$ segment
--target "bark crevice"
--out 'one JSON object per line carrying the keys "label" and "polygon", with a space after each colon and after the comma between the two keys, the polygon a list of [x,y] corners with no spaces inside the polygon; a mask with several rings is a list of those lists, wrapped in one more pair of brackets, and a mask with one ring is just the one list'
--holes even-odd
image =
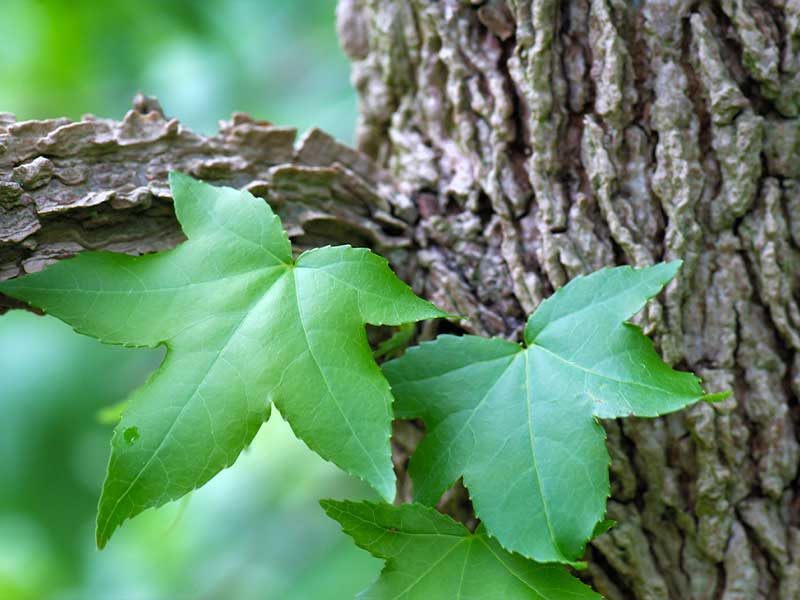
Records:
{"label": "bark crevice", "polygon": [[[474,317],[466,330],[515,339],[525,317],[548,293],[576,275],[610,264],[647,265],[659,260],[684,259],[681,277],[636,320],[655,336],[667,361],[700,373],[710,390],[733,389],[734,398],[654,421],[638,420],[608,425],[614,496],[609,510],[625,524],[595,541],[590,577],[607,598],[751,599],[800,597],[797,557],[798,380],[800,265],[797,255],[800,226],[800,127],[797,84],[800,79],[800,6],[792,1],[721,0],[711,3],[656,0],[544,0],[409,2],[340,2],[340,22],[395,22],[395,32],[407,30],[402,20],[412,14],[416,27],[413,65],[382,53],[392,43],[381,28],[367,28],[352,70],[361,101],[360,147],[388,169],[412,197],[423,180],[427,207],[457,206],[459,210],[423,210],[416,229],[426,294],[447,309]],[[387,74],[400,72],[417,84],[393,87]],[[493,215],[475,209],[475,198],[488,197]],[[339,26],[347,49],[349,28]]]}

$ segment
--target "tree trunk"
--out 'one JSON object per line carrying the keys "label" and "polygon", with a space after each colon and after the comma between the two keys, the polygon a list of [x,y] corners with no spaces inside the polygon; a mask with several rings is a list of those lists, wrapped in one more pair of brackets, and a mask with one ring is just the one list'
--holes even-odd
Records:
{"label": "tree trunk", "polygon": [[[797,488],[800,354],[800,0],[690,2],[679,0],[340,0],[338,15],[341,42],[353,61],[353,81],[360,94],[359,154],[315,130],[294,145],[294,133],[236,115],[213,138],[202,138],[165,119],[155,102],[140,97],[122,123],[93,119],[14,123],[12,116],[0,117],[0,279],[13,277],[90,247],[144,253],[180,242],[165,183],[166,170],[174,167],[208,180],[250,189],[275,205],[299,246],[346,242],[370,246],[387,255],[414,287],[448,311],[469,316],[466,331],[517,339],[527,316],[545,296],[574,276],[613,264],[645,265],[680,257],[686,262],[678,280],[638,318],[656,338],[666,361],[702,375],[709,391],[734,390],[734,397],[716,405],[702,404],[664,419],[605,422],[613,463],[609,515],[621,524],[591,544],[586,578],[609,599],[800,599],[800,494]],[[399,428],[395,456],[401,469],[415,430]],[[457,489],[447,500],[456,504],[465,497]],[[401,476],[401,493],[408,497],[408,481]]]}
{"label": "tree trunk", "polygon": [[426,295],[451,312],[468,315],[471,331],[517,339],[526,317],[544,297],[576,275],[614,264],[646,265],[680,257],[686,262],[678,279],[640,319],[655,334],[667,362],[699,373],[710,391],[735,390],[734,397],[718,405],[701,404],[669,418],[605,423],[614,465],[610,516],[621,524],[591,545],[589,579],[608,599],[800,599],[800,507],[797,430],[800,371],[800,2],[796,0],[692,2],[677,0],[445,0],[341,0],[338,13],[340,38],[354,64],[352,80],[360,95],[359,148],[383,165],[420,210],[414,237]]}

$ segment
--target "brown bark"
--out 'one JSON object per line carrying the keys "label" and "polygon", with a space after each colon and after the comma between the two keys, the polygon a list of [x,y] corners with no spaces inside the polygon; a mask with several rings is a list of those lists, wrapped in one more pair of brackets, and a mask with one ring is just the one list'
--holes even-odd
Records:
{"label": "brown bark", "polygon": [[183,239],[172,208],[167,176],[170,169],[183,171],[210,182],[244,188],[268,200],[283,219],[298,248],[329,243],[350,243],[374,247],[400,262],[411,244],[409,223],[417,216],[414,208],[375,163],[363,155],[340,144],[319,130],[312,130],[295,143],[296,131],[235,114],[231,121],[221,123],[219,135],[201,137],[182,127],[175,119],[165,119],[156,100],[139,96],[121,123],[89,116],[76,123],[63,118],[43,121],[16,122],[11,114],[0,115],[0,280],[41,269],[44,265],[88,248],[133,253],[141,253],[171,247]]}
{"label": "brown bark", "polygon": [[[386,252],[419,289],[445,309],[471,317],[466,330],[516,339],[527,316],[547,294],[578,274],[611,264],[645,265],[674,257],[686,260],[681,276],[638,320],[655,335],[668,362],[701,374],[710,391],[732,389],[736,394],[724,403],[698,406],[663,419],[605,422],[613,458],[610,515],[621,524],[591,544],[587,577],[608,599],[800,599],[800,496],[798,492],[800,363],[800,6],[799,0],[560,0],[340,0],[338,15],[341,41],[354,62],[353,79],[360,96],[359,148],[373,161],[314,132],[294,147],[292,133],[237,116],[211,139],[192,135],[144,101],[120,123],[97,120],[18,123],[0,118],[0,280],[88,247],[140,252],[174,245],[180,238],[169,205],[165,174],[174,167],[208,180],[249,188],[276,206],[299,244],[351,241]],[[398,446],[414,444],[415,432],[405,427],[397,435]],[[458,491],[447,502],[459,504]]]}
{"label": "brown bark", "polygon": [[466,327],[478,333],[517,338],[525,318],[547,294],[578,274],[611,264],[645,265],[680,257],[686,262],[680,276],[639,320],[655,335],[668,362],[701,374],[711,391],[733,389],[736,396],[718,405],[702,404],[668,418],[605,423],[614,460],[610,516],[621,524],[591,545],[589,579],[608,599],[713,599],[800,598],[800,524],[797,439],[800,366],[800,4],[797,0],[692,2],[677,0],[444,0],[340,0],[339,34],[354,63],[352,79],[360,94],[359,147],[382,164],[420,208],[415,240],[425,276],[425,293],[445,309],[473,317]]}

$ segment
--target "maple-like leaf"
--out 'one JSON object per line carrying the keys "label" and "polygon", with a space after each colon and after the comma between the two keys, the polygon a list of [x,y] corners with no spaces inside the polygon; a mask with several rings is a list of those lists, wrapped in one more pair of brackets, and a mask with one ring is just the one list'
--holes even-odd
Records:
{"label": "maple-like leaf", "polygon": [[318,248],[293,259],[290,242],[279,219],[265,202],[246,192],[206,185],[174,172],[170,179],[177,217],[188,239],[173,250],[137,257],[105,252],[85,253],[36,273],[0,284],[0,291],[38,307],[70,324],[75,330],[109,343],[133,346],[167,346],[166,358],[152,377],[131,396],[112,438],[112,451],[98,512],[97,541],[101,548],[121,522],[149,507],[159,506],[203,484],[223,468],[232,464],[268,417],[272,402],[309,447],[345,470],[366,480],[388,500],[396,492],[389,446],[392,395],[367,342],[365,323],[394,325],[444,315],[432,305],[420,299],[392,273],[385,260],[367,250],[347,246]]}
{"label": "maple-like leaf", "polygon": [[526,324],[524,346],[500,339],[445,335],[408,351],[403,357],[383,365],[396,399],[394,412],[398,418],[423,418],[428,431],[411,459],[410,468],[417,500],[433,505],[444,491],[462,475],[478,516],[504,547],[539,561],[572,562],[582,555],[585,543],[604,514],[609,490],[608,463],[604,432],[596,419],[634,415],[651,417],[679,409],[703,398],[716,399],[722,396],[705,396],[697,378],[689,373],[674,371],[659,358],[651,343],[637,327],[626,322],[678,272],[679,261],[637,270],[627,267],[602,270],[574,280],[543,302]]}
{"label": "maple-like leaf", "polygon": [[407,504],[399,506],[361,502],[323,500],[321,504],[328,515],[340,523],[344,531],[354,539],[355,543],[375,556],[387,560],[379,579],[356,597],[362,600],[397,600],[402,599],[441,600],[600,600],[600,596],[571,575],[564,566],[539,564],[507,551],[487,535],[482,524],[474,534],[449,517],[421,504]]}

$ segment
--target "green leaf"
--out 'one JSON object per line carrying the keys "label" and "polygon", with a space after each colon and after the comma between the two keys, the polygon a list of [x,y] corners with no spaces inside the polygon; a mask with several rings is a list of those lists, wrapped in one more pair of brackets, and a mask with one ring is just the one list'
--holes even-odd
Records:
{"label": "green leaf", "polygon": [[614,528],[619,523],[612,519],[604,519],[597,523],[592,534],[591,539],[594,539],[600,536]]}
{"label": "green leaf", "polygon": [[445,336],[411,349],[402,357],[383,366],[395,394],[395,415],[399,418],[423,418],[428,431],[412,458],[410,468],[417,500],[432,505],[458,477],[463,476],[478,516],[504,547],[539,561],[572,562],[580,556],[597,523],[603,517],[609,492],[608,463],[604,432],[595,418],[657,415],[676,410],[705,397],[696,376],[675,371],[660,360],[651,343],[636,326],[625,323],[674,276],[680,265],[679,261],[639,270],[623,267],[601,271],[572,281],[539,306],[525,328],[526,347],[500,339]]}
{"label": "green leaf", "polygon": [[389,338],[381,342],[373,353],[373,355],[377,360],[385,357],[399,356],[407,348],[413,338],[416,329],[413,323],[400,325],[397,329]]}
{"label": "green leaf", "polygon": [[0,291],[26,301],[67,322],[80,332],[110,343],[138,346],[167,345],[167,355],[157,372],[132,395],[112,438],[112,453],[99,507],[97,541],[102,548],[115,529],[127,518],[181,496],[205,483],[223,468],[232,464],[267,418],[273,401],[298,435],[317,453],[370,483],[388,500],[395,496],[394,474],[390,457],[391,391],[370,353],[364,324],[401,324],[444,314],[418,297],[392,273],[385,260],[364,249],[332,246],[310,251],[293,260],[290,243],[279,219],[265,202],[248,193],[204,184],[174,172],[170,177],[176,213],[188,240],[173,250],[137,257],[101,252],[82,254],[35,274],[0,284]]}
{"label": "green leaf", "polygon": [[377,581],[357,596],[364,600],[414,599],[427,600],[507,600],[522,599],[545,600],[597,600],[601,597],[575,578],[563,566],[539,564],[507,551],[487,535],[482,525],[473,534],[456,521],[428,507],[417,504],[395,505],[324,500],[320,503],[328,515],[340,523],[345,533],[352,537],[357,545],[375,556],[386,560],[385,567]]}

